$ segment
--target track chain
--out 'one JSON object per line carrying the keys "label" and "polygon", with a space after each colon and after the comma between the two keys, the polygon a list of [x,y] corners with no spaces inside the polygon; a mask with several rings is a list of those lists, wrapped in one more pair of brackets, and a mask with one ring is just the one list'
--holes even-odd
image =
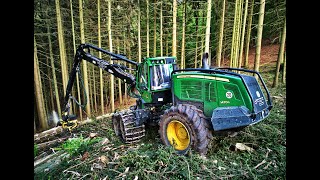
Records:
{"label": "track chain", "polygon": [[[119,124],[119,135],[124,142],[129,144],[139,142],[145,135],[145,125],[143,124],[139,126],[136,126],[135,122],[135,118],[134,111],[130,110],[124,110],[126,111],[117,112],[114,116],[118,122]],[[117,132],[116,129],[115,132]]]}

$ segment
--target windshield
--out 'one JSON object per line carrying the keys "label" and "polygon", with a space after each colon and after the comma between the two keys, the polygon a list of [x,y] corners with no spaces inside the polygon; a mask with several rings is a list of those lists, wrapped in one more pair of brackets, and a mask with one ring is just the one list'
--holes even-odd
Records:
{"label": "windshield", "polygon": [[156,90],[161,89],[170,88],[170,77],[169,64],[165,64],[161,65],[157,65],[150,67],[151,79],[151,90]]}

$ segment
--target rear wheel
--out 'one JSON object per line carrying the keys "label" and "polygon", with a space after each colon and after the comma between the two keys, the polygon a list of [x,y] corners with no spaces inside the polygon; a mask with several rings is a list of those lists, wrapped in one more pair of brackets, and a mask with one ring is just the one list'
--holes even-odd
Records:
{"label": "rear wheel", "polygon": [[203,114],[203,112],[192,105],[186,104],[180,104],[177,106],[172,106],[170,109],[166,110],[163,116],[161,116],[159,132],[163,143],[166,145],[174,147],[178,154],[184,154],[191,148],[203,155],[207,154],[208,146],[212,138],[212,134],[209,130],[209,125]]}

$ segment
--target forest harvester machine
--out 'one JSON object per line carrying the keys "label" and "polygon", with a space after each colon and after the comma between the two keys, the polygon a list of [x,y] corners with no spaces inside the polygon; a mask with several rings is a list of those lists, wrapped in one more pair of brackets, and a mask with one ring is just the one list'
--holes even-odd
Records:
{"label": "forest harvester machine", "polygon": [[[62,119],[57,123],[65,128],[75,127],[77,124],[76,115],[69,114],[70,105],[69,100],[73,99],[79,105],[80,105],[71,94],[71,90],[78,72],[81,78],[80,69],[80,65],[83,59],[106,71],[128,84],[128,91],[130,96],[136,99],[136,105],[130,107],[129,109],[116,112],[112,115],[112,122],[115,133],[125,143],[132,143],[137,142],[145,136],[145,127],[147,124],[152,125],[159,125],[159,132],[161,140],[165,145],[173,146],[177,153],[181,154],[185,154],[188,150],[192,149],[202,154],[206,154],[214,132],[218,132],[243,128],[261,121],[269,115],[272,108],[272,103],[269,92],[260,74],[255,71],[239,68],[209,68],[207,63],[208,57],[208,53],[204,53],[202,60],[203,64],[201,68],[195,68],[179,69],[176,62],[176,57],[153,57],[143,58],[141,64],[129,59],[121,54],[115,54],[90,44],[80,44],[77,48],[64,99]],[[128,67],[115,63],[110,63],[93,55],[90,51],[94,50],[100,52],[106,55],[111,56],[111,60],[120,60],[132,64],[134,74],[131,74]]]}

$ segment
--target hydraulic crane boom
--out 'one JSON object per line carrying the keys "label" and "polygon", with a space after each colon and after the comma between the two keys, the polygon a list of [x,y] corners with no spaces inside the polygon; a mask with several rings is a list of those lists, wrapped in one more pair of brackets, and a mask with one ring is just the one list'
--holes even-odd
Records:
{"label": "hydraulic crane boom", "polygon": [[[80,44],[77,49],[75,54],[73,66],[71,71],[69,75],[69,79],[68,84],[66,90],[66,94],[64,98],[64,102],[63,106],[64,108],[62,118],[63,122],[59,122],[58,125],[65,124],[73,117],[68,115],[70,106],[68,102],[71,96],[71,91],[75,80],[76,74],[80,69],[81,60],[85,60],[95,65],[113,75],[119,78],[130,85],[132,90],[135,86],[136,82],[135,76],[125,71],[126,70],[136,70],[138,63],[129,59],[124,56],[119,54],[115,54],[105,50],[89,44]],[[111,60],[122,60],[131,64],[135,65],[135,69],[129,69],[128,67],[118,64],[111,64],[106,61],[95,56],[90,53],[91,49],[98,51],[111,56]]]}

